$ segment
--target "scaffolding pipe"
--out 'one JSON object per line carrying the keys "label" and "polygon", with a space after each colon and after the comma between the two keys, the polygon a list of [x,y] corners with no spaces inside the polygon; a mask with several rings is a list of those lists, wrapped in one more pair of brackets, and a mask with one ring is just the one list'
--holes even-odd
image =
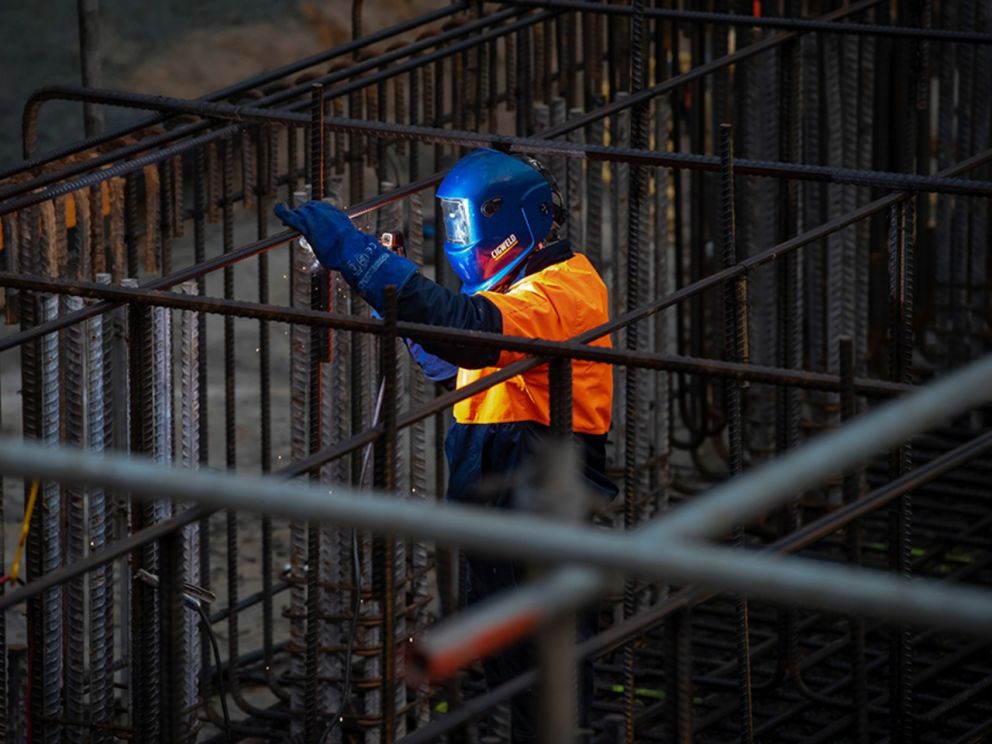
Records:
{"label": "scaffolding pipe", "polygon": [[[245,509],[294,518],[310,518],[382,533],[438,540],[495,555],[539,561],[588,563],[606,571],[588,570],[587,591],[570,581],[567,592],[546,592],[540,601],[546,618],[581,605],[613,586],[613,574],[623,572],[678,581],[690,581],[778,601],[797,602],[820,608],[952,628],[984,636],[992,632],[992,599],[987,592],[920,580],[908,585],[899,579],[802,560],[781,561],[765,556],[689,542],[686,536],[702,537],[720,534],[737,522],[746,522],[839,471],[955,415],[992,400],[992,359],[990,355],[895,403],[891,403],[837,431],[734,480],[627,537],[598,530],[561,525],[527,515],[498,513],[453,505],[432,505],[340,489],[337,493],[274,480],[234,476],[216,472],[158,468],[139,458],[98,457],[66,448],[54,450],[5,438],[0,453],[0,472],[23,478],[36,477],[127,491],[149,498],[182,498],[218,508]],[[17,591],[0,600],[4,608],[19,600]],[[444,651],[443,634],[434,633],[434,648]],[[488,611],[499,604],[495,602],[478,606],[475,612]]]}

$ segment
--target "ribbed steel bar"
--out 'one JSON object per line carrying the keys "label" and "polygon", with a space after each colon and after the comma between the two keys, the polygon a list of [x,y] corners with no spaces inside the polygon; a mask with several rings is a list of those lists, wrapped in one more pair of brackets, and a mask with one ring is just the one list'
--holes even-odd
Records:
{"label": "ribbed steel bar", "polygon": [[[35,741],[59,742],[63,728],[57,722],[64,714],[61,693],[63,669],[63,588],[57,585],[44,594],[38,604],[35,614],[29,611],[29,659],[31,686],[28,694],[30,701],[30,727]],[[43,481],[40,485],[37,504],[32,521],[33,538],[29,534],[27,561],[28,579],[35,578],[55,570],[62,564],[61,494],[58,483]],[[60,423],[59,386],[60,353],[58,337],[50,336],[38,343],[36,368],[36,418],[31,431],[25,418],[25,433],[52,447],[58,446]],[[52,295],[41,295],[28,301],[37,303],[37,317],[42,322],[57,317],[59,309],[59,299]],[[50,249],[43,229],[38,241],[40,246],[38,258]],[[31,374],[22,364],[22,375]]]}
{"label": "ribbed steel bar", "polygon": [[[127,452],[131,446],[131,420],[130,413],[131,375],[128,339],[127,308],[121,307],[103,315],[103,335],[105,346],[103,393],[104,429],[105,449]],[[118,552],[118,566],[108,562],[105,571],[109,585],[119,587],[117,603],[119,618],[115,619],[114,602],[108,602],[105,622],[113,632],[115,622],[119,624],[116,655],[112,645],[108,655],[108,663],[111,667],[110,684],[114,684],[113,664],[115,655],[121,660],[124,672],[120,677],[129,689],[133,686],[131,639],[134,588],[131,577],[131,556]],[[109,497],[107,503],[108,541],[130,534],[131,500],[126,492],[108,491]],[[123,279],[122,286],[133,289],[137,283],[132,279]],[[124,702],[130,713],[130,694]],[[119,583],[115,583],[115,575],[122,577]],[[81,564],[92,559],[89,555]]]}
{"label": "ribbed steel bar", "polygon": [[[889,425],[896,423],[896,416],[923,414],[923,409],[916,406],[926,399],[916,396],[897,406],[887,406],[835,433],[819,437],[815,442],[795,450],[764,467],[755,469],[744,475],[712,490],[706,498],[696,500],[667,518],[641,530],[638,540],[664,541],[674,535],[685,534],[698,536],[723,533],[736,523],[754,517],[756,507],[760,511],[786,501],[792,494],[814,484],[819,477],[827,477],[832,469],[827,462],[836,462],[845,456],[845,450],[852,454],[868,445],[876,452],[884,437],[881,433],[886,429],[902,442],[908,434],[923,427],[903,427],[901,421],[897,428],[888,429]],[[586,581],[590,593],[595,586],[597,595],[613,586],[613,582],[608,575],[583,574],[579,569],[563,569],[547,580],[543,589],[541,615],[563,609],[563,602],[573,607],[580,599],[589,600],[593,596],[578,588]],[[814,592],[811,585],[804,587],[799,582],[792,582],[789,589],[797,594],[788,601],[807,601]],[[755,560],[753,554],[736,551],[741,566]],[[872,441],[861,439],[867,421],[873,426]],[[754,491],[745,499],[740,496],[758,482],[762,483],[761,493]],[[490,612],[501,604],[498,600],[489,603]],[[539,622],[539,614],[528,618],[529,623]],[[703,549],[696,549],[695,556],[702,560]],[[568,589],[559,595],[552,588]],[[514,638],[509,637],[501,640],[506,644]],[[771,493],[778,493],[778,498],[771,498]]]}
{"label": "ribbed steel bar", "polygon": [[[200,345],[200,315],[193,311],[182,311],[180,321],[180,437],[178,460],[181,466],[191,469],[199,469],[200,443],[199,409],[205,402],[200,399],[199,371]],[[184,726],[193,733],[196,720],[195,712],[199,699],[199,682],[201,670],[201,630],[197,613],[187,612],[183,633],[186,668],[182,682]],[[184,581],[192,585],[199,583],[200,525],[195,522],[182,528]],[[181,285],[181,291],[188,296],[198,295],[197,282],[190,281]]]}
{"label": "ribbed steel bar", "polygon": [[[113,605],[113,568],[109,563],[94,570],[89,577],[89,717],[98,724],[110,723],[113,679],[113,623],[108,621]],[[98,316],[86,322],[85,382],[86,388],[86,446],[89,451],[100,453],[107,449],[107,420],[105,414],[106,399],[111,398],[105,388],[108,363],[107,354],[109,347],[104,329],[104,316]],[[102,551],[108,543],[112,516],[111,497],[104,488],[94,488],[86,492],[89,507],[88,542],[87,554]],[[90,734],[95,744],[107,744],[110,740],[110,733],[102,729],[93,729]],[[109,274],[97,274],[97,283],[110,284]]]}
{"label": "ribbed steel bar", "polygon": [[[851,680],[852,700],[855,706],[854,719],[854,736],[858,744],[866,744],[869,735],[868,728],[865,628],[863,618],[852,618],[850,625]],[[842,380],[840,401],[842,422],[849,422],[857,413],[857,402],[853,387],[855,368],[852,338],[842,337],[838,342],[839,372]],[[854,565],[861,565],[862,526],[855,520],[850,520],[845,531],[845,538],[848,562]],[[858,471],[848,470],[843,477],[843,499],[846,507],[858,501]]]}
{"label": "ribbed steel bar", "polygon": [[[480,332],[470,332],[402,321],[397,328],[404,337],[424,340],[447,341],[477,347],[495,347],[536,356],[577,359],[634,366],[641,368],[684,372],[828,391],[839,391],[838,375],[794,369],[787,369],[646,351],[635,352],[592,346],[580,341],[558,342]],[[221,298],[193,297],[176,293],[121,287],[111,287],[67,280],[55,281],[33,276],[0,272],[0,286],[4,286],[103,299],[109,302],[159,306],[227,316],[308,325],[380,335],[385,332],[381,321],[332,312],[322,313],[303,308],[268,305],[238,300],[228,301]],[[866,378],[856,378],[857,394],[878,397],[896,395],[911,390],[913,386]]]}
{"label": "ribbed steel bar", "polygon": [[[418,66],[433,60],[441,61],[485,40],[498,38],[534,24],[552,13],[528,16],[504,26],[497,26],[479,37],[443,46],[447,42],[479,27],[498,23],[520,15],[521,11],[511,9],[493,14],[456,30],[425,39],[395,52],[373,56],[361,62],[320,77],[313,81],[327,85],[378,67],[386,69],[327,91],[326,98],[351,94],[361,100],[361,91],[382,81],[401,75]],[[214,142],[237,133],[237,127],[229,126],[209,132],[210,122],[204,122],[152,137],[133,145],[118,150],[105,162],[101,162],[101,156],[86,162],[86,166],[70,165],[63,172],[74,175],[94,167],[114,162],[119,163],[104,170],[104,174],[111,171],[115,174],[134,170],[134,164],[147,165],[189,149],[191,143]],[[302,83],[254,102],[258,106],[283,102],[308,93],[310,83]],[[0,191],[5,196],[12,196],[53,183],[62,177],[58,174],[38,177]],[[391,67],[385,65],[400,58],[434,46],[442,47],[436,51]],[[196,135],[192,139],[165,147],[155,154],[139,155],[151,147],[165,144],[181,135]],[[26,120],[25,135],[30,133],[38,108],[29,103],[25,111]],[[47,189],[44,193],[65,192],[67,183]],[[129,99],[132,103],[139,99],[123,97],[117,94],[115,104],[122,105]],[[120,163],[122,157],[138,155],[125,166]],[[297,104],[290,108],[302,107],[306,104]],[[46,94],[42,92],[39,104]],[[0,205],[0,212],[7,207]],[[203,106],[211,106],[204,101]],[[146,108],[143,103],[138,108]]]}
{"label": "ribbed steel bar", "polygon": [[[317,737],[315,713],[306,713],[308,693],[305,686],[307,673],[308,635],[307,631],[308,607],[306,592],[308,585],[307,564],[316,575],[316,564],[308,561],[306,524],[294,520],[290,525],[290,542],[289,559],[291,583],[290,598],[290,635],[291,649],[290,674],[295,679],[290,689],[290,709],[296,718],[291,729],[299,735],[305,735],[304,719],[309,720],[311,741]],[[309,410],[311,390],[309,384],[309,368],[312,357],[310,349],[312,335],[309,329],[299,324],[290,327],[290,378],[289,382],[291,414],[291,457],[294,462],[304,458],[309,454]],[[290,301],[294,307],[310,309],[312,259],[306,248],[294,241],[291,247],[292,272],[290,276]],[[316,679],[312,679],[313,695],[316,695]]]}
{"label": "ribbed steel bar", "polygon": [[[451,129],[401,123],[332,116],[325,119],[325,127],[335,131],[360,133],[390,139],[448,143],[479,147],[492,146],[528,154],[635,163],[650,166],[679,168],[715,172],[719,171],[719,157],[715,155],[669,152],[593,143],[587,145],[577,140],[566,141]],[[992,195],[992,186],[988,182],[934,177],[925,175],[799,163],[737,158],[737,170],[742,174],[868,186],[984,196]],[[120,91],[95,91],[59,86],[44,90],[53,99],[96,99],[180,113],[192,113],[240,122],[306,125],[311,118],[305,113],[260,108],[256,106],[214,103],[203,104],[184,99]],[[552,118],[563,126],[572,119]],[[569,125],[567,134],[577,130]],[[48,197],[54,192],[41,192]],[[8,211],[5,203],[0,209]],[[33,197],[32,204],[41,197]]]}
{"label": "ribbed steel bar", "polygon": [[[992,45],[992,35],[983,32],[952,29],[917,28],[904,26],[821,20],[782,16],[752,15],[671,9],[655,7],[646,9],[645,15],[650,18],[681,22],[747,27],[847,35],[861,35],[882,38],[889,37],[983,45]],[[594,2],[579,0],[499,0],[502,4],[561,10],[632,16],[636,13],[632,6],[609,2]]]}
{"label": "ribbed steel bar", "polygon": [[[274,622],[273,617],[273,527],[271,517],[263,515],[261,519],[262,623],[262,641],[265,676],[270,688],[283,701],[288,700],[288,694],[276,679],[273,667]],[[272,127],[262,127],[255,141],[257,166],[255,183],[257,239],[262,240],[268,237],[270,211],[275,189],[276,149],[276,133]],[[260,410],[259,455],[260,470],[264,474],[271,473],[272,461],[271,338],[271,330],[267,320],[259,320],[259,406]],[[263,253],[258,256],[258,301],[263,304],[269,301],[269,254]]]}
{"label": "ribbed steel bar", "polygon": [[[159,574],[158,545],[149,543],[134,551],[128,579],[135,582],[131,598],[130,659],[132,720],[137,735],[148,741],[158,741],[161,731],[161,658],[159,654],[160,632],[159,597],[156,587],[138,578],[141,569],[152,575]],[[128,358],[130,382],[130,453],[143,454],[158,459],[156,432],[155,335],[153,328],[153,309],[131,306],[128,316]],[[130,531],[135,531],[158,522],[157,500],[138,503],[132,507]]]}
{"label": "ribbed steel bar", "polygon": [[[61,634],[62,593],[60,588],[49,591],[28,612],[29,677],[34,683],[27,692],[30,708],[28,727],[39,741],[55,741],[59,736],[61,728],[47,720],[49,716],[60,716],[61,708],[57,693],[60,682],[62,653],[58,639],[51,634]],[[58,443],[59,413],[57,386],[59,360],[57,339],[50,338],[22,356],[22,379],[24,402],[24,434],[54,447]],[[58,565],[59,533],[58,486],[50,483],[41,483],[38,497],[40,502],[33,516],[28,540],[26,561],[29,579],[41,575]],[[57,315],[58,299],[49,295],[29,295],[21,300],[31,308],[22,308],[22,322],[42,322]],[[22,245],[21,256],[41,259],[45,241],[32,228],[25,238],[38,240],[39,249],[30,249]],[[37,375],[29,387],[27,377],[30,373]]]}
{"label": "ribbed steel bar", "polygon": [[[644,495],[643,473],[636,466],[645,459],[646,443],[643,436],[646,420],[642,407],[643,379],[636,368],[627,367],[624,385],[624,432],[623,457],[624,529],[632,530],[640,520]],[[617,184],[619,188],[627,188],[626,258],[624,295],[628,312],[640,306],[645,293],[642,282],[642,250],[647,248],[645,238],[647,187],[647,174],[643,166],[633,165],[629,171],[629,182]],[[631,93],[634,97],[645,88],[645,25],[643,0],[634,0],[631,33]],[[628,744],[636,742],[635,715],[636,685],[634,667],[634,647],[629,643],[624,649],[624,695],[625,739]],[[630,113],[630,144],[637,149],[645,149],[648,142],[648,110],[646,101],[633,106]],[[623,617],[627,619],[635,614],[639,604],[636,592],[636,582],[632,577],[624,584]],[[628,351],[640,351],[643,347],[639,326],[632,324],[625,329],[625,344]],[[615,274],[619,275],[621,267],[615,266]]]}
{"label": "ribbed steel bar", "polygon": [[[12,727],[8,727],[8,681],[7,677],[8,671],[7,656],[8,652],[6,615],[0,612],[0,742],[7,744],[8,740],[8,733]],[[5,556],[6,542],[5,530],[0,529],[0,575],[6,576],[7,572]],[[6,494],[3,477],[0,473],[0,525],[5,524]],[[3,379],[2,370],[0,370],[0,428],[3,427],[2,399]],[[0,587],[0,598],[2,598],[6,588],[5,584]]]}
{"label": "ribbed steel bar", "polygon": [[[742,742],[754,741],[749,616],[747,599],[742,597],[737,600],[737,658],[740,734]],[[725,267],[733,266],[738,262],[734,201],[733,129],[729,124],[721,124],[720,136],[722,165],[720,203],[722,217],[723,259]],[[742,417],[741,409],[742,401],[740,383],[728,379],[725,383],[724,399],[727,410],[727,430],[729,457],[729,468],[731,477],[739,475],[743,470]],[[724,353],[727,361],[742,362],[746,331],[740,321],[741,311],[736,282],[731,281],[724,285]],[[746,538],[742,527],[736,526],[734,530],[734,544],[742,550],[746,545]]]}
{"label": "ribbed steel bar", "polygon": [[[769,552],[791,553],[800,551],[862,517],[881,508],[907,491],[921,486],[972,459],[992,449],[992,432],[970,442],[878,490],[867,495],[839,511],[827,515],[768,547]],[[654,607],[582,643],[575,651],[579,659],[605,654],[630,638],[638,635],[661,623],[672,614],[684,612],[687,608],[712,598],[715,593],[691,586],[686,587]],[[461,709],[404,738],[400,744],[424,744],[461,725],[533,684],[535,673],[529,672],[472,700]],[[690,658],[687,653],[678,657],[682,662]]]}
{"label": "ribbed steel bar", "polygon": [[[577,688],[584,683],[579,680],[574,655],[576,620],[574,613],[566,613],[537,634],[536,662],[539,670],[537,690],[539,710],[538,723],[539,740],[545,744],[576,741],[577,710]],[[548,471],[540,479],[541,485],[550,491],[544,508],[566,519],[574,520],[579,516],[577,507],[580,500],[582,485],[577,482],[575,452],[572,448],[573,414],[573,387],[572,368],[570,360],[556,359],[548,365],[550,424],[551,433],[558,443],[556,449],[549,449]],[[581,711],[586,717],[590,711]]]}
{"label": "ribbed steel bar", "polygon": [[[257,87],[264,86],[277,80],[360,49],[462,11],[467,3],[455,2],[450,5],[366,36],[343,44],[321,53],[252,77],[204,96],[198,100],[215,101],[235,97]],[[96,147],[167,121],[165,116],[149,117],[134,124],[58,150],[0,173],[0,180],[22,172],[35,169],[83,150]]]}
{"label": "ribbed steel bar", "polygon": [[[85,632],[86,628],[85,579],[81,577],[67,584],[64,609],[67,639],[65,659],[65,715],[68,720],[79,721],[86,719],[86,703]],[[84,400],[85,382],[85,325],[77,324],[64,331],[62,372],[64,376],[60,384],[63,397],[62,409],[65,445],[82,447],[86,445]],[[67,487],[62,491],[65,502],[66,558],[69,563],[83,559],[88,535],[86,521],[85,490],[78,487]],[[86,733],[80,726],[67,726],[64,733],[65,740],[74,744],[82,744]],[[75,311],[83,306],[83,298],[69,297],[64,302],[66,311]]]}
{"label": "ribbed steel bar", "polygon": [[[304,708],[304,736],[307,741],[314,741],[318,739],[320,710],[318,704],[321,626],[320,622],[322,569],[321,552],[322,532],[318,524],[310,522],[307,526],[306,598]],[[322,395],[321,363],[324,358],[323,347],[326,342],[326,333],[315,327],[301,328],[299,332],[310,334],[304,354],[300,354],[300,362],[306,364],[306,400],[305,415],[299,418],[307,422],[306,451],[311,455],[320,450],[322,445],[321,429]],[[307,132],[309,139],[309,159],[307,170],[310,198],[318,201],[324,198],[325,159],[324,154],[324,110],[323,87],[318,83],[314,83],[311,90],[310,115]],[[303,305],[319,312],[327,312],[328,273],[322,266],[312,264],[295,268],[295,272],[306,286],[306,297],[299,297]],[[296,261],[301,260],[306,252],[300,245]],[[311,480],[318,480],[319,472],[315,470],[310,473]]]}
{"label": "ribbed steel bar", "polygon": [[856,572],[803,559],[775,561],[752,551],[744,553],[698,543],[686,544],[671,536],[722,533],[726,527],[781,503],[795,491],[893,446],[898,441],[989,401],[992,390],[992,358],[984,358],[948,375],[900,401],[883,406],[840,431],[823,436],[768,465],[754,469],[630,536],[589,528],[569,526],[521,514],[479,513],[477,509],[453,505],[433,506],[386,496],[360,495],[344,489],[328,495],[326,489],[212,472],[158,467],[138,458],[99,457],[68,449],[51,449],[7,439],[0,451],[0,468],[9,475],[27,477],[43,470],[53,479],[123,488],[155,498],[184,497],[223,508],[238,506],[292,517],[304,514],[366,529],[454,541],[496,555],[512,555],[533,560],[578,561],[616,571],[631,571],[648,575],[670,574],[674,581],[702,581],[720,588],[739,584],[739,590],[774,599],[786,597],[818,607],[912,620],[981,634],[989,631],[990,600],[980,591],[919,579],[909,591],[898,581],[868,571]]}
{"label": "ribbed steel bar", "polygon": [[[20,348],[22,411],[22,429],[24,438],[41,438],[40,415],[40,342],[31,341]],[[18,270],[41,273],[36,252],[40,243],[35,242],[37,227],[37,212],[33,209],[19,216],[17,237],[19,242],[17,254]],[[29,579],[41,575],[40,556],[40,513],[32,513],[24,559]],[[18,299],[18,313],[22,331],[40,323],[39,300],[35,293],[20,292]],[[33,648],[38,648],[41,641],[41,613],[43,600],[36,599],[28,603],[27,614],[27,643]],[[39,656],[35,654],[28,658],[29,674],[34,675],[40,661]],[[27,725],[33,725],[32,715],[38,706],[33,706],[26,715]],[[24,496],[26,500],[30,492],[25,483]],[[40,702],[37,697],[31,703]]]}
{"label": "ribbed steel bar", "polygon": [[[646,88],[635,95],[623,100],[617,100],[551,131],[548,137],[556,137],[575,128],[584,127],[597,119],[611,116],[615,113],[638,103],[670,92],[685,84],[704,78],[715,71],[738,63],[774,48],[779,45],[796,38],[799,32],[790,31],[769,36],[755,43],[745,46],[726,56],[716,59],[694,68],[688,72],[675,75],[663,82]],[[861,0],[822,16],[819,21],[834,21],[876,6],[880,4],[879,0]]]}
{"label": "ribbed steel bar", "polygon": [[[397,716],[405,701],[402,679],[402,660],[397,658],[397,599],[403,597],[401,582],[397,581],[397,572],[405,562],[396,539],[388,534],[374,540],[374,559],[379,565],[373,568],[373,589],[382,612],[381,647],[382,693],[382,741],[388,743],[405,732],[405,726],[398,726]],[[377,444],[374,460],[376,487],[394,492],[397,482],[397,448],[398,378],[396,325],[398,308],[396,288],[386,288],[384,322],[387,332],[380,338],[379,355],[379,369],[382,376],[382,403],[380,416],[384,434]],[[399,603],[401,608],[405,602],[401,599]]]}
{"label": "ribbed steel bar", "polygon": [[[915,202],[908,200],[891,208],[889,218],[889,263],[890,379],[905,383],[912,379],[913,327],[913,235],[915,231],[915,216],[910,212]],[[894,741],[911,741],[913,733],[913,664],[912,631],[907,624],[893,629],[890,653],[890,734]],[[889,552],[890,568],[907,581],[911,578],[912,524],[912,499],[907,493],[894,505],[889,516]],[[912,468],[912,446],[907,441],[890,455],[889,476],[893,481]]]}
{"label": "ribbed steel bar", "polygon": [[[150,288],[168,287],[192,277],[201,275],[219,267],[229,265],[230,261],[239,260],[257,254],[288,239],[291,235],[284,233],[271,239],[246,246],[227,256],[219,257],[146,284]],[[788,248],[798,247],[812,241],[807,236],[820,233],[829,234],[889,206],[905,197],[901,194],[894,194],[871,203],[853,213],[839,217],[782,245]],[[99,306],[93,307],[54,323],[47,324],[42,328],[10,336],[0,347],[0,351],[15,346],[25,340],[66,325],[72,320],[83,319],[105,309]],[[989,158],[989,153],[985,152],[944,171],[940,175],[953,176],[970,168],[978,166]],[[759,265],[782,252],[778,246],[779,250],[765,251],[745,261],[749,268]],[[399,189],[390,196],[390,200],[401,197],[423,186],[425,182],[418,182],[408,187]],[[382,203],[382,199],[374,199],[349,211],[353,214],[359,214]],[[694,283],[690,290],[698,291],[700,283]],[[704,283],[715,278],[710,276]],[[427,181],[435,182],[435,177]],[[744,269],[743,265],[736,270]]]}

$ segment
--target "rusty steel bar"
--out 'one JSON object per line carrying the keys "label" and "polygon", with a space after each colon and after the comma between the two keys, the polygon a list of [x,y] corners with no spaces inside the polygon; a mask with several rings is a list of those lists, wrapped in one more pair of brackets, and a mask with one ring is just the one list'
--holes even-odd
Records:
{"label": "rusty steel bar", "polygon": [[[119,164],[106,169],[103,174],[127,172],[140,162],[141,167],[189,149],[189,142],[212,142],[237,133],[237,126],[230,126],[204,134],[198,134],[209,128],[210,122],[186,126],[181,130],[147,138],[143,141],[116,151],[113,155],[99,156],[83,164],[70,165],[66,172],[75,174],[90,168],[137,154],[151,147],[165,144],[181,135],[198,135],[192,140],[172,145],[156,153],[137,157],[126,165]],[[409,70],[432,59],[443,59],[479,42],[470,40],[437,50],[437,51],[370,75],[329,91],[326,97],[341,96],[357,92],[380,81],[403,74]],[[456,32],[446,32],[397,51],[374,57],[363,62],[318,78],[314,82],[327,84],[339,81],[359,72],[382,66],[398,58],[432,46],[437,46],[453,36],[466,32],[463,28]],[[548,13],[535,16],[528,16],[506,26],[498,26],[485,34],[486,38],[497,38],[538,22]],[[6,196],[38,188],[61,178],[58,174],[39,177],[17,185],[6,191],[0,190]],[[256,106],[281,102],[309,91],[309,83],[305,83],[257,101]],[[497,13],[475,22],[469,26],[484,25],[519,15],[519,11],[510,10]],[[25,108],[25,137],[30,135],[37,107],[33,107],[30,114]],[[54,187],[49,191],[65,190],[64,186]]]}
{"label": "rusty steel bar", "polygon": [[[120,488],[157,499],[181,496],[224,508],[237,506],[293,517],[307,515],[382,533],[392,532],[460,543],[494,555],[509,555],[541,561],[581,562],[610,571],[631,571],[648,575],[670,574],[673,580],[700,581],[722,588],[738,585],[741,591],[806,603],[811,606],[915,620],[981,634],[989,633],[992,600],[979,590],[946,587],[935,581],[919,579],[909,590],[898,580],[800,559],[780,563],[759,554],[684,542],[682,535],[707,535],[761,512],[800,489],[919,432],[988,400],[992,394],[992,357],[987,357],[947,376],[899,402],[886,405],[837,432],[823,436],[768,465],[754,469],[639,531],[633,538],[596,529],[569,526],[523,514],[483,513],[469,506],[433,505],[341,489],[330,495],[325,489],[273,480],[156,466],[141,458],[99,457],[68,449],[52,449],[7,439],[0,451],[0,471],[25,478],[44,471],[52,479]],[[544,606],[550,609],[551,595]]]}
{"label": "rusty steel bar", "polygon": [[[643,148],[583,143],[575,139],[549,141],[547,133],[540,137],[512,136],[496,133],[485,133],[391,122],[333,116],[325,118],[325,127],[333,131],[362,133],[382,138],[403,141],[435,142],[475,147],[495,147],[512,152],[598,161],[615,162],[707,172],[719,172],[719,155],[655,151]],[[982,181],[853,168],[739,158],[735,165],[740,174],[818,182],[978,196],[992,196],[992,184]],[[35,94],[48,100],[89,100],[172,112],[178,114],[194,114],[242,123],[306,125],[311,116],[302,112],[266,109],[253,105],[217,103],[200,103],[185,99],[120,91],[79,89],[69,86],[52,86]],[[64,192],[67,186],[59,186],[17,202],[12,209],[0,201],[0,214]],[[0,188],[0,198],[16,197],[18,193]],[[558,120],[563,127],[569,122],[563,116]],[[569,126],[568,135],[581,130]],[[186,142],[175,147],[189,149]],[[198,144],[205,140],[199,137],[192,141]],[[23,185],[17,184],[17,190],[24,191]]]}
{"label": "rusty steel bar", "polygon": [[[636,352],[592,346],[578,341],[560,342],[454,329],[400,321],[397,326],[401,336],[417,339],[457,342],[468,346],[495,347],[540,357],[577,359],[634,366],[641,368],[677,371],[771,384],[792,385],[807,389],[838,391],[840,384],[838,375],[683,356],[661,352]],[[324,313],[303,308],[270,305],[237,300],[233,301],[136,288],[114,287],[67,280],[56,281],[25,275],[0,272],[0,286],[5,286],[102,299],[112,303],[151,305],[229,316],[361,332],[380,335],[386,332],[382,321],[331,312]],[[858,394],[879,397],[896,395],[910,391],[915,386],[859,377],[854,385]]]}
{"label": "rusty steel bar", "polygon": [[[269,84],[279,79],[352,52],[356,50],[462,11],[466,2],[455,2],[450,5],[387,28],[364,37],[347,42],[332,49],[258,75],[206,95],[199,100],[214,101],[232,97],[245,93],[252,88]],[[41,158],[29,161],[15,168],[0,173],[0,179],[4,179],[27,170],[35,169],[84,149],[93,148],[167,121],[166,116],[153,116],[126,127],[95,137],[90,137],[77,144],[60,149]]]}
{"label": "rusty steel bar", "polygon": [[[592,122],[639,103],[642,97],[651,98],[670,91],[686,83],[692,82],[706,75],[795,38],[795,33],[790,32],[776,35],[695,69],[683,75],[678,75],[665,82],[644,90],[637,97],[615,102],[573,121],[569,121],[548,131],[545,136],[549,138],[583,127]],[[864,0],[830,14],[824,18],[842,17],[850,13],[859,11],[877,4],[881,0]],[[520,24],[525,27],[542,20],[543,16],[532,16],[509,26],[498,28],[494,33],[498,36],[510,33]],[[26,204],[42,199],[38,194],[14,200],[15,205],[0,205],[0,215],[6,210],[19,209],[22,201]],[[201,136],[195,139],[205,141],[213,137],[225,136],[231,128],[227,128],[213,134]],[[190,147],[188,142],[162,152],[167,154]],[[155,161],[154,156],[144,156],[136,159],[133,163]],[[423,63],[436,54],[414,59],[410,63]],[[53,189],[52,194],[65,189],[64,185]],[[449,54],[459,50],[460,45],[455,45],[458,49],[448,48]],[[115,166],[106,172],[119,170],[122,166]],[[330,82],[326,76],[318,82]],[[305,92],[302,86],[297,92]],[[68,190],[73,190],[79,186],[74,186]],[[371,79],[364,84],[373,83]],[[347,86],[349,90],[355,86]],[[130,165],[124,169],[134,167]]]}
{"label": "rusty steel bar", "polygon": [[[982,45],[992,45],[992,34],[966,30],[922,28],[854,22],[819,20],[796,17],[771,16],[756,14],[749,15],[728,13],[670,9],[654,7],[645,9],[645,15],[650,18],[682,22],[762,28],[793,31],[848,35],[864,35],[881,38],[888,37]],[[569,11],[585,11],[601,14],[632,16],[636,12],[632,6],[609,2],[595,2],[580,0],[500,0],[501,4]]]}

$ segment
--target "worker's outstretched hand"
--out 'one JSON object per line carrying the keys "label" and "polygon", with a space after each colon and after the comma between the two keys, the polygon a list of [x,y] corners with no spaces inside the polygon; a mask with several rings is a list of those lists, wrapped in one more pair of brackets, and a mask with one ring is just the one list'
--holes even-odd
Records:
{"label": "worker's outstretched hand", "polygon": [[312,248],[319,262],[326,268],[337,271],[349,260],[351,255],[361,251],[368,237],[354,226],[346,213],[338,208],[324,202],[310,201],[292,210],[280,203],[275,206],[275,214],[284,225],[300,232]]}
{"label": "worker's outstretched hand", "polygon": [[378,241],[354,227],[346,213],[325,202],[311,201],[291,210],[281,203],[275,206],[275,215],[287,226],[300,232],[310,245],[319,261],[326,269],[335,270],[377,310],[382,311],[384,306],[384,291],[387,286],[394,286],[398,292],[417,269],[414,263],[387,250]]}

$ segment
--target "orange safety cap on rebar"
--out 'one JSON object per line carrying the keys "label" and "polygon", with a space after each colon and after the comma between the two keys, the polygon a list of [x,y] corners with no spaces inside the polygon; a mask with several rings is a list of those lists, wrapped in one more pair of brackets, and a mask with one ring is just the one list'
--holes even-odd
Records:
{"label": "orange safety cap on rebar", "polygon": [[[520,280],[504,293],[487,291],[479,293],[493,302],[502,314],[504,335],[558,341],[565,341],[607,322],[609,317],[609,304],[606,286],[585,255],[577,254],[566,260],[550,266]],[[550,426],[550,405],[548,368],[545,364],[514,377],[454,405],[455,421],[467,424],[486,424],[531,421]],[[605,434],[610,428],[613,391],[612,367],[608,364],[576,360],[572,364],[573,398],[573,430],[578,433]],[[495,367],[471,370],[459,369],[456,385],[461,388],[526,356],[518,352],[502,351]],[[611,347],[611,339],[607,336],[592,342],[594,346]]]}

